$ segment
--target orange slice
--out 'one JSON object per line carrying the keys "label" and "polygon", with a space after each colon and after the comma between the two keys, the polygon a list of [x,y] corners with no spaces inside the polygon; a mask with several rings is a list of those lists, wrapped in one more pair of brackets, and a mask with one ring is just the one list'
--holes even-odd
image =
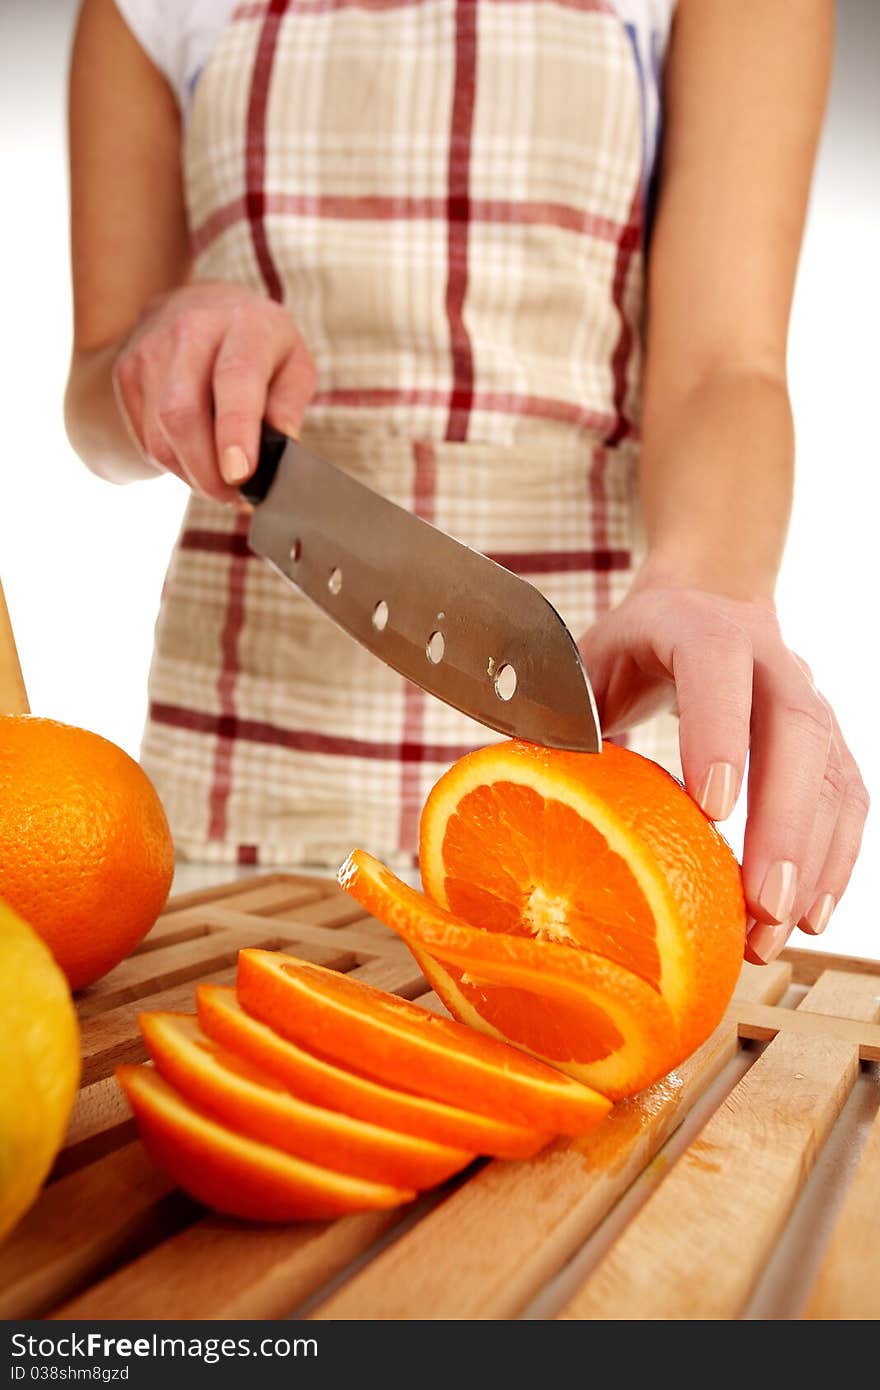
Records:
{"label": "orange slice", "polygon": [[551,1136],[423,1097],[396,1090],[339,1067],[300,1048],[242,1010],[233,989],[205,984],[196,988],[198,1019],[203,1032],[243,1059],[253,1062],[304,1100],[398,1131],[476,1153],[511,1158],[533,1156]]}
{"label": "orange slice", "polygon": [[679,1060],[680,1047],[677,1028],[667,1005],[658,992],[636,974],[593,952],[535,940],[524,935],[490,933],[465,924],[398,879],[390,870],[363,851],[355,851],[340,872],[340,881],[365,909],[401,934],[443,1002],[455,1017],[491,1036],[510,1041],[614,1099],[648,1085]]}
{"label": "orange slice", "polygon": [[188,1103],[150,1067],[122,1065],[115,1072],[134,1112],[142,1141],[153,1159],[187,1193],[205,1205],[227,1215],[264,1222],[285,1222],[331,1218],[353,1211],[397,1206],[412,1199],[415,1192],[346,1175],[294,1157],[273,1147],[235,1134]]}
{"label": "orange slice", "polygon": [[609,1102],[597,1093],[511,1047],[401,999],[330,970],[275,952],[247,949],[239,953],[237,988],[239,1001],[247,1011],[293,1041],[387,1083],[544,1132],[583,1134],[607,1114]]}
{"label": "orange slice", "polygon": [[482,930],[592,952],[639,976],[667,1001],[680,1033],[680,1056],[689,1054],[721,1020],[741,967],[746,920],[740,869],[728,845],[681,785],[650,760],[607,743],[599,755],[551,750],[516,741],[491,746],[464,756],[433,787],[423,811],[420,835],[420,864],[426,895],[454,916]]}
{"label": "orange slice", "polygon": [[355,1176],[393,1185],[421,1189],[436,1185],[471,1162],[475,1154],[397,1132],[303,1101],[255,1065],[242,1060],[202,1034],[195,1017],[159,1012],[140,1015],[140,1027],[157,1070],[182,1096],[236,1132],[274,1146],[297,1157]]}

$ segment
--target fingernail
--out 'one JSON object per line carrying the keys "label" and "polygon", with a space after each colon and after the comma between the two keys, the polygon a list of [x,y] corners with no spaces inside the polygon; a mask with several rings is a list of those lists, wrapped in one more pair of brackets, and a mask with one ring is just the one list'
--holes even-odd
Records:
{"label": "fingernail", "polygon": [[732,764],[725,762],[716,762],[710,766],[697,799],[705,813],[712,821],[725,820],[732,812],[736,803],[738,780],[737,770]]}
{"label": "fingernail", "polygon": [[809,911],[804,917],[801,924],[812,934],[819,935],[825,930],[836,905],[836,899],[831,893],[823,894],[814,902]]}
{"label": "fingernail", "polygon": [[757,923],[748,935],[748,945],[751,952],[761,963],[768,964],[776,958],[786,944],[793,928],[791,923],[783,922],[776,924]]}
{"label": "fingernail", "polygon": [[298,441],[300,432],[300,426],[292,424],[288,424],[282,427],[281,432],[288,437]]}
{"label": "fingernail", "polygon": [[778,861],[772,864],[765,877],[758,898],[760,906],[774,922],[781,923],[787,920],[791,914],[797,891],[797,866],[791,861]]}
{"label": "fingernail", "polygon": [[244,481],[249,475],[251,471],[251,466],[243,449],[237,445],[230,445],[224,451],[221,462],[221,472],[224,479],[227,483],[234,485]]}

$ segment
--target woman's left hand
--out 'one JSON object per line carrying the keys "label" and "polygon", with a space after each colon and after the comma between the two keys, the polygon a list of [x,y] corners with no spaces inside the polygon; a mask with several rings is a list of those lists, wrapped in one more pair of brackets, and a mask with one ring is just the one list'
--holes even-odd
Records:
{"label": "woman's left hand", "polygon": [[713,821],[729,817],[737,800],[749,754],[748,814],[743,857],[743,879],[748,913],[746,959],[768,963],[781,951],[795,924],[812,935],[823,931],[849,880],[858,853],[869,804],[867,791],[828,702],[816,689],[807,665],[784,645],[774,608],[689,588],[638,581],[626,599],[591,628],[580,641],[606,736],[628,729],[654,712],[677,707],[680,717],[680,748],[686,788]]}

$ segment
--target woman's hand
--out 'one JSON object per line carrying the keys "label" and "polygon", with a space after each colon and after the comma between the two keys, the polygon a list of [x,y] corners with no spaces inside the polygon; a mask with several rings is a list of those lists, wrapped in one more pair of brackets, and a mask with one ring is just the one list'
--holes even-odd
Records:
{"label": "woman's hand", "polygon": [[219,282],[203,282],[179,288],[150,302],[117,353],[113,367],[113,383],[118,406],[140,451],[153,464],[178,476],[199,492],[220,501],[237,500],[236,487],[256,469],[262,418],[286,434],[296,434],[316,383],[314,364],[288,312],[278,304],[245,287]]}
{"label": "woman's hand", "polygon": [[857,856],[869,802],[867,791],[827,701],[815,688],[807,665],[784,645],[773,607],[715,595],[701,590],[638,581],[627,599],[587,631],[580,644],[596,695],[603,731],[611,735],[664,708],[679,708],[682,765],[687,788],[712,820],[724,820],[735,807],[749,753],[748,815],[742,873],[749,918],[746,957],[763,964],[777,956],[795,925],[812,934],[822,933],[848,881]]}

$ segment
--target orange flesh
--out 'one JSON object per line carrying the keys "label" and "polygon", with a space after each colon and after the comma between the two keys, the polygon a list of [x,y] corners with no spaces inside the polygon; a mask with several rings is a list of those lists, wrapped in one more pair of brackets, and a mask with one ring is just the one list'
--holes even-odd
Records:
{"label": "orange flesh", "polygon": [[385,1082],[479,1111],[505,1121],[548,1132],[583,1133],[609,1108],[603,1097],[510,1046],[388,994],[325,969],[276,953],[249,949],[240,952],[237,985],[238,999],[246,1010],[297,1043]]}
{"label": "orange flesh", "polygon": [[121,1065],[115,1074],[133,1109],[143,1143],[154,1160],[185,1192],[214,1210],[243,1219],[270,1222],[328,1219],[352,1211],[396,1206],[413,1198],[414,1192],[345,1175],[293,1157],[270,1146],[236,1134],[191,1105],[149,1067]]}
{"label": "orange flesh", "polygon": [[534,936],[538,940],[555,940],[593,951],[622,965],[657,987],[661,972],[653,914],[628,865],[610,849],[604,837],[569,805],[543,797],[527,786],[504,781],[481,786],[466,794],[447,823],[443,843],[447,899],[451,913],[472,925],[494,932]]}
{"label": "orange flesh", "polygon": [[493,984],[482,986],[467,973],[448,963],[444,967],[458,989],[482,1018],[515,1044],[524,1046],[553,1062],[592,1062],[617,1051],[623,1041],[620,1033],[603,1009],[584,1001],[576,1002],[543,997],[528,990]]}
{"label": "orange flesh", "polygon": [[301,1100],[257,1067],[243,1062],[201,1034],[196,1019],[181,1015],[149,1013],[141,1015],[141,1028],[153,1061],[163,1078],[193,1104],[237,1132],[290,1153],[294,1156],[350,1175],[402,1187],[425,1188],[435,1185],[468,1164],[475,1154],[396,1132]]}
{"label": "orange flesh", "polygon": [[397,1090],[337,1066],[297,1046],[242,1010],[232,989],[203,984],[197,988],[198,1019],[203,1031],[243,1058],[247,1058],[304,1099],[406,1133],[488,1155],[520,1159],[533,1154],[545,1144],[550,1136],[404,1091]]}

